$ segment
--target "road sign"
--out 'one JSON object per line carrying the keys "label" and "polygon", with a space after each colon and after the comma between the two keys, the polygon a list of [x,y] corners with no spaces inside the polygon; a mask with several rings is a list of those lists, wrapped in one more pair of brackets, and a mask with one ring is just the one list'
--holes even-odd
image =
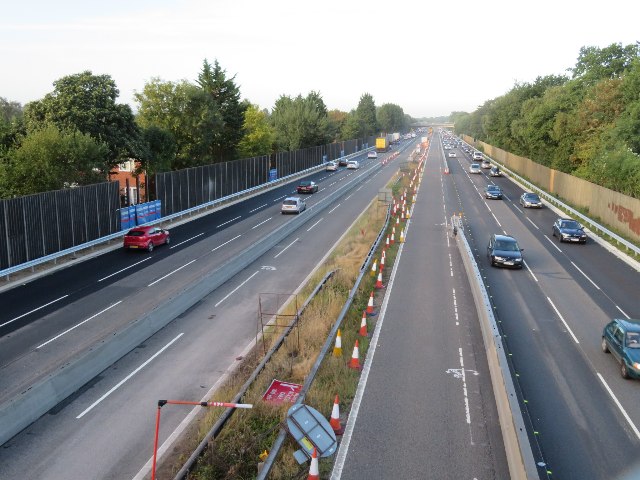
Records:
{"label": "road sign", "polygon": [[314,449],[316,447],[319,457],[326,457],[332,455],[337,449],[337,443],[335,434],[328,420],[318,411],[304,404],[298,404],[291,407],[288,412],[286,421],[289,432],[302,448],[294,453],[294,458],[301,464],[307,461],[312,455]]}
{"label": "road sign", "polygon": [[293,383],[284,382],[274,379],[262,398],[266,402],[275,404],[288,403],[294,403],[297,399],[302,388],[302,385]]}

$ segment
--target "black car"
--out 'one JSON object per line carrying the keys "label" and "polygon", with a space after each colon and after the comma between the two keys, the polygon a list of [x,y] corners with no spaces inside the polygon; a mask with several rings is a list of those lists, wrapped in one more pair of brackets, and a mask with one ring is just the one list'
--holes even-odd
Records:
{"label": "black car", "polygon": [[561,242],[568,242],[585,244],[587,240],[587,236],[581,224],[570,218],[558,218],[553,225],[553,236],[557,236]]}
{"label": "black car", "polygon": [[490,176],[495,177],[501,177],[502,175],[502,173],[499,167],[497,166],[493,166],[490,171]]}
{"label": "black car", "polygon": [[485,189],[485,198],[490,199],[502,199],[503,193],[502,195],[502,191],[500,187],[496,185],[490,184]]}
{"label": "black car", "polygon": [[300,193],[314,193],[318,191],[318,186],[315,182],[311,181],[301,181],[297,187],[297,192]]}
{"label": "black car", "polygon": [[539,196],[536,193],[526,192],[521,195],[519,202],[525,208],[542,208],[543,206],[542,202]]}
{"label": "black car", "polygon": [[499,266],[517,268],[522,268],[524,262],[522,254],[523,249],[520,249],[515,238],[507,235],[497,234],[493,234],[490,238],[487,250],[487,255],[492,266]]}

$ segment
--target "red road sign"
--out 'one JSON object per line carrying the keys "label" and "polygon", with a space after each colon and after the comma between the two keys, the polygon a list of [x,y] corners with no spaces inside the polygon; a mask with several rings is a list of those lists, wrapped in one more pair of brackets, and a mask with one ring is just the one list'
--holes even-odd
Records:
{"label": "red road sign", "polygon": [[264,401],[276,404],[287,403],[294,403],[299,395],[303,385],[292,383],[284,382],[274,379],[262,398]]}

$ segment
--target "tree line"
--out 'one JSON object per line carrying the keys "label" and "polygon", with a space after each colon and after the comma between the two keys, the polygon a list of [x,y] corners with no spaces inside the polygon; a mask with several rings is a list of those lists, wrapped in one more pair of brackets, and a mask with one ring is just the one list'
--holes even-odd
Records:
{"label": "tree line", "polygon": [[42,98],[24,105],[0,97],[0,198],[5,198],[106,181],[114,167],[127,160],[137,160],[138,172],[155,173],[315,146],[348,139],[365,138],[384,132],[408,131],[412,119],[397,105],[388,103],[377,107],[371,94],[363,93],[356,108],[348,112],[328,110],[319,92],[313,91],[304,96],[281,95],[269,111],[242,98],[234,76],[229,76],[216,60],[211,64],[205,59],[195,81],[165,81],[154,77],[134,96],[137,107],[136,114],[129,105],[118,103],[119,90],[110,75],[95,75],[89,70],[55,80],[53,90]]}
{"label": "tree line", "polygon": [[640,43],[630,45],[614,44],[604,48],[581,47],[575,67],[568,69],[568,75],[551,75],[540,77],[530,83],[518,83],[505,95],[487,101],[472,113],[454,112],[451,116],[457,133],[463,133],[510,152],[533,160],[541,164],[640,199]]}

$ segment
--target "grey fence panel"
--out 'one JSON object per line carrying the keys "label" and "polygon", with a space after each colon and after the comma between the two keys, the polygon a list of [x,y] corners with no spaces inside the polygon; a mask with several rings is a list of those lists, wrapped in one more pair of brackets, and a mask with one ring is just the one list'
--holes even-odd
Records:
{"label": "grey fence panel", "polygon": [[0,245],[3,245],[0,249],[0,269],[5,269],[9,267],[10,263],[8,244],[8,231],[7,227],[8,223],[7,219],[6,202],[2,201],[4,202],[0,202]]}
{"label": "grey fence panel", "polygon": [[61,250],[60,233],[60,225],[58,221],[58,212],[56,206],[56,192],[47,192],[40,195],[41,199],[40,206],[41,215],[43,219],[44,227],[43,226],[44,235],[43,239],[44,245],[44,254],[46,255],[57,252]]}
{"label": "grey fence panel", "polygon": [[18,258],[22,258],[27,259],[27,254],[24,239],[24,217],[22,207],[22,199],[18,198],[8,200],[6,206],[6,212],[8,239],[8,244],[7,246],[10,253],[10,265],[14,265],[13,259]]}
{"label": "grey fence panel", "polygon": [[22,198],[22,206],[24,214],[25,240],[25,244],[27,260],[38,258],[44,256],[43,239],[42,219],[39,206],[40,202],[38,196],[28,196]]}

